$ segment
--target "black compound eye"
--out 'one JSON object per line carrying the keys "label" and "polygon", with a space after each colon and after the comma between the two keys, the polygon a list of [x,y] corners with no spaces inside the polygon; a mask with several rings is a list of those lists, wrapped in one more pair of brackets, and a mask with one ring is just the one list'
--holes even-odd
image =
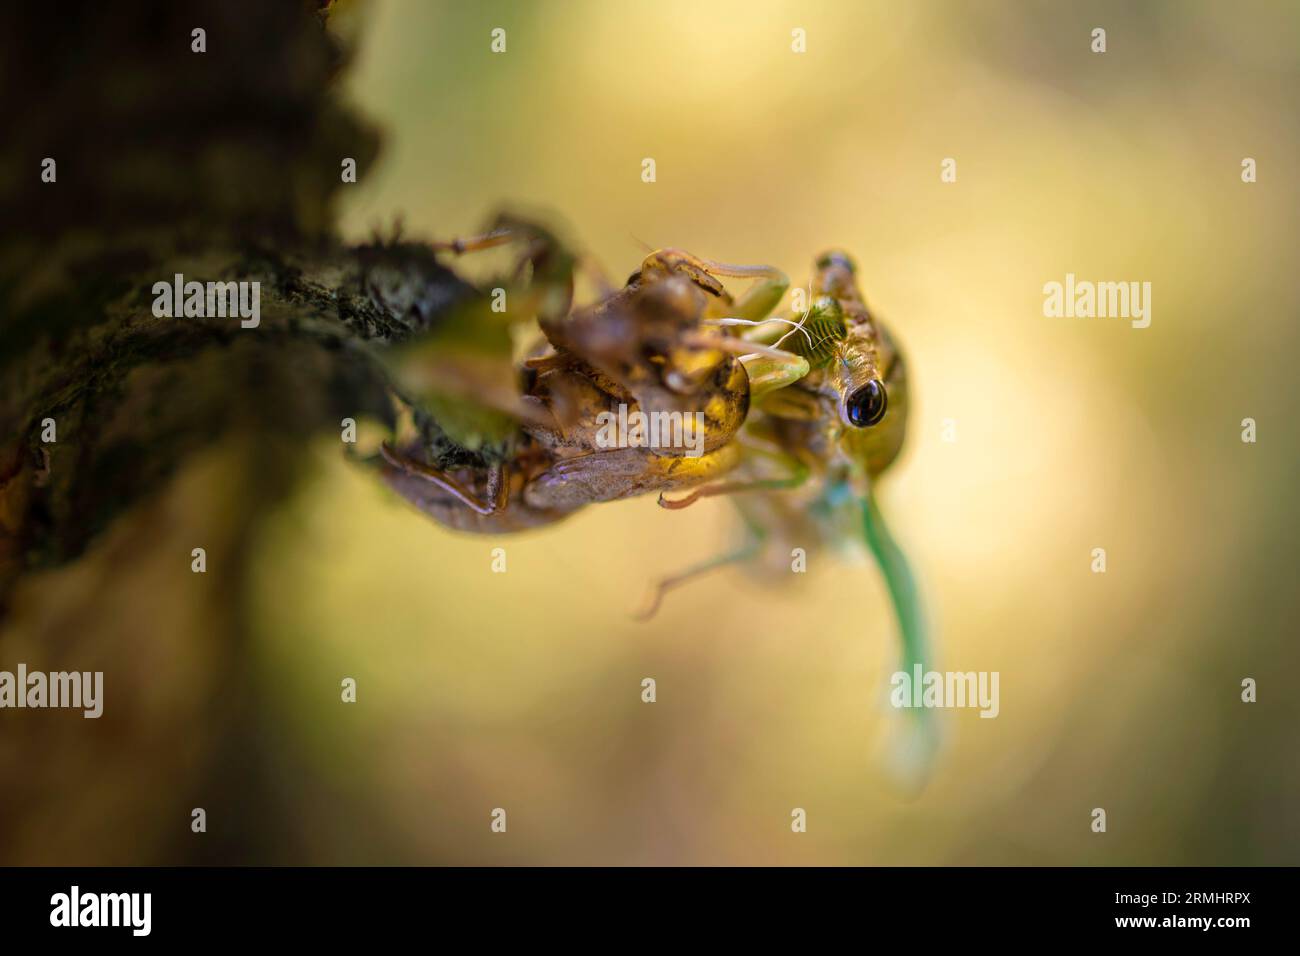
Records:
{"label": "black compound eye", "polygon": [[887,394],[882,382],[873,379],[853,393],[849,398],[846,407],[849,423],[857,428],[875,426],[884,417],[887,406]]}

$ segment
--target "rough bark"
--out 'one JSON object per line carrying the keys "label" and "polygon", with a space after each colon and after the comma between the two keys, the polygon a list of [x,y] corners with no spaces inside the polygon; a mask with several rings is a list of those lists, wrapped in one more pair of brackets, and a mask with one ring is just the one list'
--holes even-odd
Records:
{"label": "rough bark", "polygon": [[[0,108],[7,125],[0,177],[0,636],[2,666],[107,671],[109,702],[100,721],[39,712],[7,712],[0,752],[0,863],[281,862],[313,858],[296,841],[277,778],[283,753],[267,740],[267,702],[251,661],[247,575],[258,526],[298,479],[307,439],[349,417],[392,415],[374,349],[437,321],[450,303],[474,293],[420,245],[391,239],[348,248],[333,233],[342,158],[353,157],[364,175],[377,156],[378,134],[339,102],[333,81],[347,59],[316,6],[287,0],[135,3],[49,5],[9,4],[0,13]],[[155,318],[151,285],[179,273],[196,280],[261,281],[261,326],[244,330],[235,319]],[[215,824],[205,840],[190,834],[190,807],[205,806]],[[376,832],[354,860],[379,859],[398,842]],[[190,547],[206,545],[208,573],[190,574]],[[191,30],[205,28],[207,52],[192,52]],[[40,181],[45,157],[56,159],[56,182]],[[56,422],[57,442],[41,442],[42,420]]]}
{"label": "rough bark", "polygon": [[[332,210],[344,156],[368,169],[377,153],[377,134],[337,103],[332,80],[347,58],[324,26],[324,12],[293,2],[215,4],[73,5],[60,19],[36,21],[30,7],[16,6],[3,14],[4,114],[17,118],[3,172],[0,217],[9,225],[0,243],[0,364],[6,385],[0,400],[0,594],[24,571],[69,561],[124,510],[156,489],[186,456],[232,429],[248,431],[273,450],[256,478],[268,501],[292,479],[293,444],[352,415],[390,416],[384,380],[366,345],[396,341],[436,320],[449,303],[474,292],[436,262],[429,248],[394,238],[348,249],[334,238]],[[256,280],[261,283],[261,326],[243,330],[234,319],[155,318],[151,286],[178,273],[198,281]],[[192,52],[191,29],[205,28],[207,52]],[[57,160],[55,183],[39,179],[44,157]],[[57,442],[41,442],[41,422],[55,421]]]}

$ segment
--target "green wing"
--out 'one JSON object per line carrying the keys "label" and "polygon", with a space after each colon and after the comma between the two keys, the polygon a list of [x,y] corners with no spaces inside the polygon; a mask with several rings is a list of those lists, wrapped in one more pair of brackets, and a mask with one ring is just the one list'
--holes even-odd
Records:
{"label": "green wing", "polygon": [[[891,534],[880,511],[873,492],[869,490],[862,501],[864,539],[884,577],[898,623],[902,648],[901,668],[910,675],[915,665],[920,664],[924,670],[933,666],[923,607],[913,573],[903,552]],[[901,771],[911,784],[919,787],[928,774],[938,743],[938,735],[933,716],[928,708],[918,707],[905,710],[909,725],[907,737],[897,755]]]}

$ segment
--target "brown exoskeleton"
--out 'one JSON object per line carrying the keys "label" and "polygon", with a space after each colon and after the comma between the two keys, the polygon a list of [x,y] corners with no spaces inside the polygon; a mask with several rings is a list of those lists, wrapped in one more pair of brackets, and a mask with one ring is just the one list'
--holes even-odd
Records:
{"label": "brown exoskeleton", "polygon": [[[739,451],[729,443],[746,419],[751,387],[735,341],[719,331],[711,337],[701,335],[708,321],[723,315],[763,317],[785,292],[786,278],[777,269],[714,264],[675,249],[650,253],[625,287],[584,308],[572,309],[572,260],[563,261],[554,240],[514,220],[481,237],[446,244],[453,251],[470,251],[516,238],[528,243],[526,272],[532,272],[525,299],[534,309],[543,337],[520,368],[520,440],[513,454],[482,475],[470,468],[438,469],[421,459],[419,447],[384,447],[385,477],[398,491],[441,522],[462,530],[505,533],[551,522],[588,503],[693,487],[723,474],[739,461]],[[621,407],[620,414],[700,423],[699,441],[690,446],[668,443],[614,447],[603,440],[601,419]],[[714,275],[750,276],[760,280],[736,303]]]}
{"label": "brown exoskeleton", "polygon": [[[787,562],[791,549],[864,540],[882,571],[898,618],[906,670],[925,663],[928,654],[920,603],[908,563],[883,522],[874,494],[874,481],[896,458],[902,446],[909,402],[907,367],[892,337],[867,307],[857,286],[856,269],[845,253],[829,252],[817,258],[809,308],[800,316],[767,318],[787,287],[785,275],[773,267],[726,266],[673,249],[649,254],[624,288],[588,306],[571,309],[572,277],[533,269],[533,276],[559,285],[534,295],[544,342],[522,361],[520,441],[512,456],[484,474],[469,468],[457,474],[421,463],[417,448],[385,449],[388,481],[417,505],[452,527],[483,532],[513,531],[549,523],[587,504],[658,491],[662,507],[679,510],[706,496],[733,495],[749,532],[743,546],[659,582],[645,616],[653,614],[667,591],[708,570],[773,552]],[[599,417],[618,403],[653,413],[700,413],[705,419],[705,441],[698,457],[670,447],[609,447],[600,441]],[[716,277],[751,277],[759,280],[737,301],[728,294]],[[919,713],[920,751],[922,765],[933,746],[933,735]]]}

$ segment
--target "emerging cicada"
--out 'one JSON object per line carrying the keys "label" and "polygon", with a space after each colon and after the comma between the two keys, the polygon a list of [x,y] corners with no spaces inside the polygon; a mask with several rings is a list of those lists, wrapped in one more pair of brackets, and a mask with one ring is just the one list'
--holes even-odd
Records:
{"label": "emerging cicada", "polygon": [[[507,219],[481,238],[445,245],[458,252],[515,239],[526,244],[513,295],[537,321],[538,341],[511,360],[516,392],[490,406],[513,420],[492,461],[467,455],[432,461],[427,436],[384,448],[384,477],[395,489],[440,522],[459,530],[492,533],[533,528],[562,518],[588,504],[655,492],[663,508],[682,509],[705,497],[730,495],[744,519],[746,538],[738,548],[658,582],[643,616],[653,615],[667,591],[722,565],[773,556],[785,564],[793,548],[864,541],[883,573],[898,618],[906,670],[926,662],[921,607],[907,561],[885,526],[873,493],[874,480],[897,458],[904,440],[909,402],[906,364],[892,336],[868,308],[858,288],[855,266],[846,254],[834,250],[816,258],[808,306],[801,314],[770,315],[789,285],[785,274],[771,266],[732,266],[671,249],[651,252],[621,290],[609,290],[592,305],[573,307],[573,274],[579,263],[538,227]],[[693,415],[703,422],[703,443],[695,455],[671,444],[612,448],[600,441],[600,420],[616,408],[645,415]],[[458,379],[460,365],[428,374],[428,350],[416,352],[435,391]],[[718,277],[753,279],[745,294],[732,298]],[[483,398],[481,389],[460,391],[461,402]]]}

